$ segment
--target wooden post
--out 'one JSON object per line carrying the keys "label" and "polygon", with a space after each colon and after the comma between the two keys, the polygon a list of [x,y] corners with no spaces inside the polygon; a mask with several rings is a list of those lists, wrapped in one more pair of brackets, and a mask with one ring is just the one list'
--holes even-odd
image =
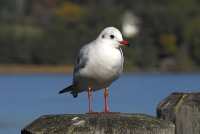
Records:
{"label": "wooden post", "polygon": [[175,128],[173,123],[166,121],[157,119],[157,118],[151,116],[140,114],[115,113],[106,113],[108,114],[102,113],[96,113],[92,114],[75,114],[55,115],[51,115],[43,116],[36,120],[26,127],[21,131],[21,134],[76,134],[175,134]]}
{"label": "wooden post", "polygon": [[200,134],[200,92],[198,93],[173,93],[165,99],[158,105],[157,110],[157,116],[162,119],[171,121],[175,123],[176,129],[176,134]]}

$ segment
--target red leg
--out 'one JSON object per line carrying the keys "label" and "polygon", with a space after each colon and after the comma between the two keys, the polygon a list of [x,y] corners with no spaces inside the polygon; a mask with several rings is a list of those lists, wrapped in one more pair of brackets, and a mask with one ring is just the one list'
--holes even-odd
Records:
{"label": "red leg", "polygon": [[91,88],[88,88],[88,94],[89,108],[89,113],[93,112],[92,111],[92,98],[93,100],[92,96],[92,92],[93,92]]}
{"label": "red leg", "polygon": [[109,108],[108,101],[109,93],[108,88],[105,88],[104,91],[104,112],[109,112]]}

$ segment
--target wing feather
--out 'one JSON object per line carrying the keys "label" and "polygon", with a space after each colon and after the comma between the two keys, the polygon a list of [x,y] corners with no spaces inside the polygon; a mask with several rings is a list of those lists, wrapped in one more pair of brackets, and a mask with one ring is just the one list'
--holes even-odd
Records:
{"label": "wing feather", "polygon": [[89,46],[90,45],[85,45],[85,46],[81,48],[77,57],[76,60],[74,68],[73,76],[74,74],[74,79],[76,79],[76,77],[79,73],[81,70],[81,69],[85,68],[85,67],[87,64],[88,60]]}

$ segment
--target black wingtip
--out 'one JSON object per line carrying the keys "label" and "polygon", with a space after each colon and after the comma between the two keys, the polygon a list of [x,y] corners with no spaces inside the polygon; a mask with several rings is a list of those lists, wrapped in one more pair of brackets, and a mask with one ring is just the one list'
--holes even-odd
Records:
{"label": "black wingtip", "polygon": [[60,94],[74,90],[73,89],[73,85],[71,85],[65,88],[60,91],[59,90],[59,94]]}
{"label": "black wingtip", "polygon": [[66,88],[58,92],[58,94],[61,94],[66,92]]}
{"label": "black wingtip", "polygon": [[62,90],[58,92],[58,94],[62,94],[63,92],[63,90]]}

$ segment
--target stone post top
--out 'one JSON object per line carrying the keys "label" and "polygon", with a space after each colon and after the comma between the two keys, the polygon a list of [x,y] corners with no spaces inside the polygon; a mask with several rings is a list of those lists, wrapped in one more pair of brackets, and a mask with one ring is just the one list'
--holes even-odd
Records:
{"label": "stone post top", "polygon": [[157,110],[166,109],[173,109],[178,110],[180,106],[185,105],[199,105],[200,103],[200,92],[174,92],[164,99],[158,104]]}
{"label": "stone post top", "polygon": [[176,127],[176,134],[199,134],[200,130],[200,92],[176,92],[174,93],[173,93],[160,102],[157,108],[157,117],[166,120],[168,120],[174,123]]}
{"label": "stone post top", "polygon": [[76,132],[89,133],[101,131],[109,131],[114,132],[114,131],[118,132],[136,130],[140,130],[142,134],[142,130],[145,131],[166,131],[169,127],[172,132],[174,128],[174,126],[172,123],[168,121],[164,121],[148,115],[142,114],[117,113],[94,113],[90,114],[73,114],[51,115],[46,115],[42,116],[36,120],[34,121],[22,130],[22,134],[38,134],[35,132],[42,133],[47,133],[49,134],[67,132],[72,132],[70,131]]}

